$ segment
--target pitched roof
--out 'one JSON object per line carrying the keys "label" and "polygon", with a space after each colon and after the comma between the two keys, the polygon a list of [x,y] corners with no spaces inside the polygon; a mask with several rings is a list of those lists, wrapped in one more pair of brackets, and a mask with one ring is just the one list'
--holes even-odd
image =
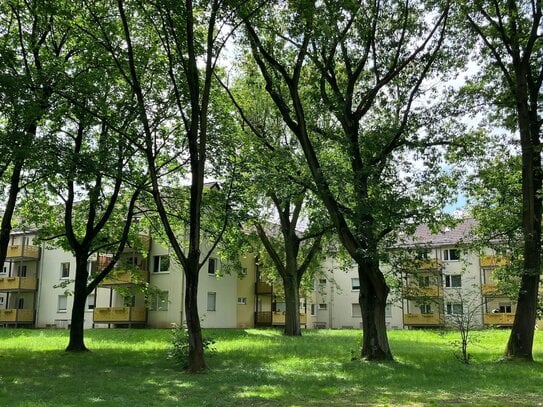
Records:
{"label": "pitched roof", "polygon": [[439,231],[434,233],[427,225],[419,225],[413,235],[400,238],[399,246],[438,246],[455,245],[459,243],[471,241],[471,232],[476,224],[476,220],[472,218],[463,219],[463,220],[455,226],[451,228],[445,227]]}

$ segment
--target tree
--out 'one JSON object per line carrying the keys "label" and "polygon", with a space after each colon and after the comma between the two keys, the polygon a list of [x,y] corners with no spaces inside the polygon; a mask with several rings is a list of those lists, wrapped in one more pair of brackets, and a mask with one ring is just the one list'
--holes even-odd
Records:
{"label": "tree", "polygon": [[[217,119],[214,100],[211,96],[213,92],[213,75],[216,70],[218,57],[233,27],[223,25],[229,12],[230,3],[216,0],[210,2],[198,1],[171,2],[167,1],[148,2],[127,0],[117,0],[117,10],[108,9],[108,3],[97,2],[88,6],[90,25],[85,26],[84,31],[98,42],[113,60],[135,100],[141,136],[130,139],[145,157],[150,179],[150,192],[165,234],[185,274],[185,309],[189,348],[188,370],[195,373],[206,369],[197,299],[199,272],[218,243],[226,227],[227,218],[224,211],[221,225],[213,230],[218,233],[206,233],[202,226],[202,215],[205,211],[207,201],[217,194],[204,194],[205,178],[212,177],[217,167],[211,166],[208,159],[209,149],[225,128]],[[207,253],[202,253],[202,236],[211,239]],[[179,184],[188,181],[188,187],[179,188]],[[185,207],[187,216],[177,210]],[[117,20],[112,21],[110,15],[115,15]],[[223,209],[228,209],[228,205],[222,204]],[[219,148],[214,153],[221,153]]]}
{"label": "tree", "polygon": [[0,97],[2,101],[0,108],[0,140],[1,146],[0,179],[7,184],[7,196],[0,228],[0,265],[4,262],[6,255],[12,228],[12,221],[19,194],[26,184],[32,180],[31,173],[33,159],[40,150],[38,134],[41,121],[51,109],[53,90],[61,85],[58,80],[58,69],[62,61],[69,59],[71,51],[66,41],[65,32],[57,27],[58,19],[55,14],[54,5],[49,2],[37,0],[23,2],[17,1],[4,1],[0,6],[0,24],[3,28],[0,35]]}
{"label": "tree", "polygon": [[[414,109],[415,102],[424,92],[422,85],[432,72],[442,44],[448,10],[426,9],[431,6],[424,2],[324,2],[290,1],[275,3],[258,14],[245,15],[243,19],[253,56],[265,81],[267,90],[280,112],[285,123],[297,138],[319,195],[346,250],[358,265],[363,331],[361,357],[371,360],[393,359],[386,334],[385,309],[389,289],[380,267],[379,247],[405,223],[415,223],[428,214],[426,210],[436,203],[416,196],[416,187],[425,185],[425,175],[402,176],[402,171],[417,173],[409,168],[409,153],[430,161],[431,154],[439,155],[431,146],[446,142],[435,139],[427,141],[418,131],[423,125],[422,109]],[[319,86],[304,87],[305,82]],[[432,16],[432,23],[428,23],[428,15]],[[401,171],[398,161],[405,166]]]}
{"label": "tree", "polygon": [[264,254],[258,249],[260,263],[270,263],[281,279],[285,301],[285,321],[284,334],[290,336],[301,336],[301,329],[299,309],[301,283],[307,272],[313,276],[315,269],[314,265],[322,251],[324,237],[331,229],[323,208],[313,192],[310,177],[304,164],[302,155],[295,138],[283,122],[277,109],[263,88],[262,79],[258,77],[257,66],[246,56],[238,66],[242,74],[231,89],[221,82],[228,92],[235,107],[238,111],[242,127],[239,133],[239,154],[243,163],[239,171],[245,198],[238,204],[243,215],[245,230],[241,233],[250,233],[253,226],[258,240],[264,248]]}
{"label": "tree", "polygon": [[494,118],[500,125],[519,133],[520,139],[522,174],[522,217],[523,253],[524,263],[515,319],[505,353],[505,358],[533,361],[532,352],[539,282],[541,273],[541,230],[542,198],[541,193],[543,177],[541,166],[541,128],[543,121],[541,114],[543,71],[543,42],[541,34],[542,14],[542,4],[541,0],[519,1],[508,0],[506,1],[482,1],[462,3],[462,14],[472,31],[480,40],[480,46],[483,52],[479,53],[478,60],[482,68],[480,76],[481,81],[479,86],[488,100],[495,104],[497,114]]}
{"label": "tree", "polygon": [[[125,116],[125,124],[116,121],[120,129],[130,126],[130,115],[125,112],[122,104],[111,95],[116,95],[107,85],[115,82],[98,83],[98,77],[104,78],[104,71],[100,71],[100,75],[96,76],[97,72],[90,73],[93,79],[77,71],[81,86],[89,95],[85,104],[85,93],[80,91],[78,101],[88,109],[82,109],[67,102],[58,104],[55,113],[55,120],[50,121],[42,152],[45,159],[41,161],[39,171],[46,184],[45,188],[37,187],[28,189],[26,218],[36,224],[41,238],[73,253],[76,263],[69,343],[65,351],[79,352],[87,351],[84,341],[84,319],[86,299],[115,266],[130,238],[133,245],[138,236],[130,233],[137,201],[146,181],[145,175],[137,164],[133,148],[104,122],[92,117],[88,110],[100,111],[98,106],[117,107],[118,118]],[[91,256],[98,253],[112,253],[111,260],[94,274],[90,273],[88,265]],[[54,205],[51,195],[60,200],[60,205]],[[75,85],[71,95],[82,90]],[[48,160],[55,156],[58,160]]]}

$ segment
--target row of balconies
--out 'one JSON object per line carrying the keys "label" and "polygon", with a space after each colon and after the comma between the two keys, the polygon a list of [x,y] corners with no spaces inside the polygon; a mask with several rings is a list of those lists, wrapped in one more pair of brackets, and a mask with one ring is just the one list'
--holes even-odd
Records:
{"label": "row of balconies", "polygon": [[[96,323],[145,323],[147,318],[147,311],[145,308],[137,307],[114,307],[110,308],[95,308],[93,312],[93,321]],[[34,309],[0,309],[0,323],[12,323],[31,324],[34,320]]]}
{"label": "row of balconies", "polygon": [[[402,294],[404,298],[436,297],[441,297],[444,293],[444,288],[440,286],[436,285],[432,285],[424,287],[418,286],[407,286],[402,288]],[[503,295],[495,284],[481,284],[481,292],[483,296],[492,297],[499,296],[503,296]]]}
{"label": "row of balconies", "polygon": [[7,251],[6,256],[6,260],[15,259],[33,259],[37,260],[40,256],[40,250],[39,246],[29,245],[9,245]]}
{"label": "row of balconies", "polygon": [[[436,313],[423,314],[411,313],[407,313],[403,315],[404,325],[429,326],[440,326],[444,325],[446,316],[444,314]],[[483,325],[512,326],[515,315],[514,313],[483,313]]]}

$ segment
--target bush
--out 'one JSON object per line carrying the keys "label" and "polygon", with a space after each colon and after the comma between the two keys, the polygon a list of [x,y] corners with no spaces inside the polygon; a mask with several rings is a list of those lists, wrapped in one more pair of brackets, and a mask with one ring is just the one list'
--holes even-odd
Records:
{"label": "bush", "polygon": [[[176,326],[172,330],[171,347],[168,349],[167,354],[168,359],[171,359],[182,368],[186,369],[188,366],[189,348],[188,329],[184,326]],[[216,352],[214,345],[216,342],[213,338],[203,338],[203,346],[204,352]]]}

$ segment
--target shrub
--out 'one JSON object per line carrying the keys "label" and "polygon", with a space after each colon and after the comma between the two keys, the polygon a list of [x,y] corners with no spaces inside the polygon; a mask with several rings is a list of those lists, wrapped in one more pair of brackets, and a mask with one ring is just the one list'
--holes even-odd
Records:
{"label": "shrub", "polygon": [[[168,359],[171,359],[182,368],[186,369],[188,366],[189,348],[188,329],[184,326],[180,326],[176,325],[172,330],[171,345],[167,352]],[[213,339],[203,337],[203,346],[204,352],[216,352],[214,345],[217,342]]]}

